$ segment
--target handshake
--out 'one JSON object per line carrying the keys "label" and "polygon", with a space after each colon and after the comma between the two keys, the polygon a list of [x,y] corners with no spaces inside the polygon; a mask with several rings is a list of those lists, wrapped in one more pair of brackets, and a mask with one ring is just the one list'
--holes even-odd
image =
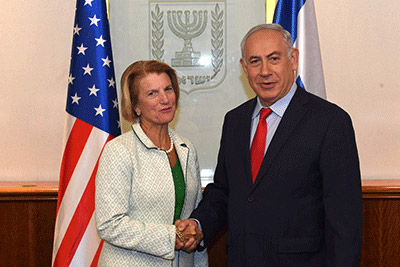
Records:
{"label": "handshake", "polygon": [[191,219],[188,219],[184,220],[178,220],[175,222],[176,230],[176,240],[175,249],[178,250],[183,250],[189,253],[194,251],[203,238],[203,234],[198,227],[198,226],[197,222]]}

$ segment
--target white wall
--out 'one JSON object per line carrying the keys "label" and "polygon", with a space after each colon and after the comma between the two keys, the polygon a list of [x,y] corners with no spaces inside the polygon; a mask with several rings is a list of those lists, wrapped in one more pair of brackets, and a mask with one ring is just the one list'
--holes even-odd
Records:
{"label": "white wall", "polygon": [[[36,1],[13,0],[2,3],[0,11],[0,59],[0,91],[0,181],[46,181],[57,180],[62,150],[64,122],[64,114],[75,5],[75,1],[48,0]],[[400,178],[400,104],[400,76],[396,68],[400,58],[400,51],[397,46],[400,42],[400,3],[395,0],[389,0],[382,3],[376,1],[368,0],[362,2],[338,0],[315,0],[325,77],[328,99],[338,104],[350,113],[353,119],[357,137],[363,178]]]}
{"label": "white wall", "polygon": [[57,180],[62,150],[67,81],[71,48],[75,1],[51,0],[32,1],[24,0],[1,1],[0,16],[0,92],[0,181],[19,180]]}
{"label": "white wall", "polygon": [[362,178],[400,178],[400,72],[398,68],[400,61],[400,2],[395,0],[381,1],[366,0],[361,2],[357,1],[333,0],[317,0],[315,1],[322,55],[328,99],[338,104],[348,111],[352,117],[357,139],[361,163]]}

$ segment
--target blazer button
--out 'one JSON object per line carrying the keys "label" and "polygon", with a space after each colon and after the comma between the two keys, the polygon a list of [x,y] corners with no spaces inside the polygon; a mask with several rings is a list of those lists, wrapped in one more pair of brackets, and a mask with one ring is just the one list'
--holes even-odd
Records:
{"label": "blazer button", "polygon": [[248,199],[248,203],[249,201],[250,203],[254,201],[254,198],[252,197],[248,197],[247,201]]}

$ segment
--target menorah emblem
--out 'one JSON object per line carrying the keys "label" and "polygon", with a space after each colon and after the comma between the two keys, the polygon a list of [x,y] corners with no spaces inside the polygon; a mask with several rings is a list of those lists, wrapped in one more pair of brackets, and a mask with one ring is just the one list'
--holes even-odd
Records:
{"label": "menorah emblem", "polygon": [[[175,52],[175,58],[171,58],[171,65],[174,67],[188,67],[201,66],[199,61],[201,56],[201,52],[197,52],[193,50],[192,43],[192,39],[197,37],[201,35],[204,31],[206,27],[207,23],[207,11],[198,11],[194,10],[192,13],[193,19],[194,20],[190,21],[190,11],[186,9],[183,13],[180,9],[179,11],[173,10],[169,10],[167,13],[168,19],[168,23],[169,27],[174,34],[179,38],[184,39],[184,46],[181,52]],[[184,18],[181,17],[184,13]]]}

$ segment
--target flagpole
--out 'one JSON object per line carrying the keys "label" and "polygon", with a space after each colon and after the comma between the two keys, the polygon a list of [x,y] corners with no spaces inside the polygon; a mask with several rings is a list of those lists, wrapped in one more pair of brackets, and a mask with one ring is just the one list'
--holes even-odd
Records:
{"label": "flagpole", "polygon": [[266,0],[266,23],[272,23],[273,21],[274,12],[276,3],[275,0]]}

